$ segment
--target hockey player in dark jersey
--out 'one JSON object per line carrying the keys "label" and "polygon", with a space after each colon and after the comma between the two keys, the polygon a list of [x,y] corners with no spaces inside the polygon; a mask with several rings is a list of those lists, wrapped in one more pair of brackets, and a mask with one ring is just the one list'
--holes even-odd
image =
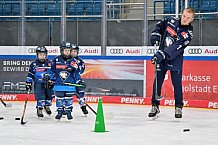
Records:
{"label": "hockey player in dark jersey", "polygon": [[160,113],[159,109],[160,101],[154,96],[161,96],[161,88],[167,71],[170,70],[172,82],[174,88],[175,108],[175,118],[182,118],[183,97],[182,88],[182,73],[183,59],[184,49],[188,46],[192,39],[193,35],[193,28],[190,23],[193,21],[195,14],[194,10],[191,8],[185,8],[180,19],[173,17],[169,18],[165,18],[157,23],[155,29],[151,34],[151,38],[150,41],[153,46],[159,43],[159,49],[152,58],[152,62],[156,67],[156,74],[155,80],[153,86],[152,103],[152,107],[151,111],[148,116],[153,117]]}
{"label": "hockey player in dark jersey", "polygon": [[82,80],[81,76],[82,72],[83,74],[85,69],[85,64],[83,60],[78,56],[79,52],[79,47],[77,45],[73,45],[73,48],[71,54],[72,56],[75,60],[78,66],[78,68],[76,74],[76,78],[77,82],[76,83],[83,86],[84,87],[81,87],[77,86],[76,89],[77,96],[78,100],[78,104],[79,103],[82,110],[84,114],[88,114],[88,112],[86,108],[86,102],[84,96],[84,90],[86,87],[86,83]]}
{"label": "hockey player in dark jersey", "polygon": [[43,107],[49,116],[52,113],[49,106],[51,106],[52,102],[53,90],[52,91],[53,85],[53,84],[51,80],[50,79],[50,73],[51,65],[52,65],[51,61],[47,59],[47,49],[44,47],[37,47],[36,49],[36,53],[37,59],[30,64],[30,66],[28,74],[26,80],[26,89],[27,91],[31,91],[33,82],[34,82],[34,91],[35,99],[37,102],[36,106],[37,110],[37,116],[39,117],[43,117],[43,111],[42,113]]}
{"label": "hockey player in dark jersey", "polygon": [[55,84],[54,88],[56,100],[56,105],[58,114],[57,114],[55,118],[59,120],[62,116],[65,112],[69,121],[70,120],[73,119],[72,113],[73,107],[73,97],[71,96],[75,95],[76,88],[74,87],[76,86],[71,86],[72,84],[76,84],[76,76],[75,78],[76,71],[78,68],[74,58],[72,58],[71,54],[72,48],[72,44],[68,42],[62,42],[61,46],[60,47],[60,51],[61,55],[58,56],[53,59],[51,69],[55,76],[52,80],[55,80]]}

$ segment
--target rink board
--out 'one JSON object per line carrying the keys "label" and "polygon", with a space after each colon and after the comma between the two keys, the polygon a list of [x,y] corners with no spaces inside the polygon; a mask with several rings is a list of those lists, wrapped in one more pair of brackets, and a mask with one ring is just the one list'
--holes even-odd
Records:
{"label": "rink board", "polygon": [[[152,87],[154,76],[154,68],[150,61],[151,56],[153,55],[154,49],[151,47],[107,47],[107,56],[100,56],[101,52],[100,47],[95,47],[82,47],[81,53],[86,65],[86,70],[82,77],[87,83],[86,96],[88,102],[97,102],[98,98],[102,97],[105,103],[131,104],[150,105],[150,99],[152,92]],[[218,47],[214,46],[205,46],[201,47],[197,46],[195,47],[190,47],[185,51],[185,55],[183,68],[183,84],[184,106],[208,108],[218,108],[218,79],[217,75],[218,61],[217,53]],[[1,75],[0,86],[1,90],[0,95],[4,100],[13,101],[23,101],[25,98],[25,79],[31,61],[35,59],[34,50],[34,46],[22,48],[14,46],[15,47],[5,47],[1,46],[0,53],[1,51],[0,60],[0,77]],[[165,81],[163,85],[162,93],[165,97],[165,99],[161,101],[161,105],[173,106],[174,104],[173,88],[171,84],[170,73],[168,72],[165,77]],[[58,47],[53,47],[49,46],[49,59],[53,58],[60,53]],[[30,100],[34,100],[34,96],[30,94]],[[7,50],[12,49],[12,52]]]}

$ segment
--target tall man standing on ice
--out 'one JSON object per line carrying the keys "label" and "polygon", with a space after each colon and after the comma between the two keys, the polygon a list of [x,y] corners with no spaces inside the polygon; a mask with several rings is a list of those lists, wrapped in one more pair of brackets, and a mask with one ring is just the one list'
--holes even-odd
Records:
{"label": "tall man standing on ice", "polygon": [[159,107],[161,98],[158,99],[154,96],[161,96],[161,90],[165,75],[168,70],[170,71],[172,82],[174,88],[175,108],[175,118],[182,118],[183,99],[182,86],[182,78],[183,58],[184,50],[190,43],[192,39],[193,35],[193,28],[190,23],[194,20],[195,13],[192,8],[187,8],[183,10],[181,18],[177,18],[173,17],[169,18],[165,18],[157,23],[155,29],[151,34],[151,38],[150,40],[152,45],[159,45],[159,49],[152,58],[152,64],[155,64],[156,68],[156,76],[153,85],[152,104],[152,108],[148,116],[151,117],[156,117],[160,112]]}

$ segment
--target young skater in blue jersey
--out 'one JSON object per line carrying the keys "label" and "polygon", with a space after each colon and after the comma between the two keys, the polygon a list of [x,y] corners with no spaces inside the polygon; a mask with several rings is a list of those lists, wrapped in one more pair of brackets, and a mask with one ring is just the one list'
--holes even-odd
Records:
{"label": "young skater in blue jersey", "polygon": [[84,90],[86,87],[86,83],[82,80],[81,75],[82,74],[84,73],[85,69],[85,64],[83,60],[78,56],[79,52],[79,47],[77,45],[73,45],[71,54],[74,59],[75,59],[76,63],[78,66],[78,68],[76,72],[76,78],[77,82],[76,83],[83,86],[84,87],[81,87],[77,86],[76,89],[76,95],[78,99],[78,101],[80,105],[81,109],[84,114],[88,114],[88,112],[86,108],[86,101],[84,95]]}
{"label": "young skater in blue jersey", "polygon": [[46,113],[49,115],[51,115],[52,111],[51,113],[50,107],[52,103],[53,92],[52,87],[53,89],[53,84],[51,80],[50,79],[50,71],[52,63],[51,61],[47,59],[47,54],[48,52],[46,48],[44,47],[37,47],[36,49],[36,53],[37,59],[30,64],[30,66],[28,74],[26,80],[26,89],[29,93],[32,89],[33,82],[34,84],[34,92],[35,100],[37,101],[36,105],[37,111],[37,116],[40,117],[44,117],[43,112],[42,110],[45,109]]}
{"label": "young skater in blue jersey", "polygon": [[60,51],[61,55],[58,56],[53,59],[51,69],[54,74],[55,86],[54,88],[56,100],[56,105],[58,114],[57,114],[55,118],[59,120],[60,118],[61,120],[62,115],[66,114],[67,115],[67,119],[69,120],[73,119],[72,113],[73,109],[73,97],[71,96],[75,95],[76,89],[76,88],[72,85],[77,83],[76,72],[78,68],[78,66],[74,58],[72,58],[71,54],[72,48],[72,44],[68,42],[62,42],[62,44],[60,46]]}
{"label": "young skater in blue jersey", "polygon": [[182,118],[183,99],[182,86],[182,74],[183,58],[184,50],[190,43],[192,39],[193,35],[193,28],[190,23],[194,20],[195,13],[192,8],[187,8],[183,10],[181,18],[177,18],[173,17],[169,18],[165,18],[157,23],[155,29],[151,34],[151,44],[154,45],[159,44],[159,49],[152,58],[152,62],[156,67],[156,77],[154,81],[153,88],[152,101],[151,99],[152,104],[152,108],[148,116],[153,117],[160,113],[159,109],[160,101],[154,96],[161,96],[161,90],[165,75],[168,70],[170,70],[171,77],[174,90],[175,106],[175,118]]}

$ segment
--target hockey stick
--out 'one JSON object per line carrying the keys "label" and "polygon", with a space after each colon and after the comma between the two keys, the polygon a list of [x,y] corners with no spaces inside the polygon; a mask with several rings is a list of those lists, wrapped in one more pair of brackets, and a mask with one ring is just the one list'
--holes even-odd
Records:
{"label": "hockey stick", "polygon": [[90,105],[86,103],[86,105],[96,116],[97,114],[97,113]]}
{"label": "hockey stick", "polygon": [[155,99],[158,101],[162,100],[164,97],[160,95],[161,96],[158,95],[157,88],[157,81],[158,83],[157,78],[157,68],[158,66],[155,60],[155,67],[154,65],[155,69]]}
{"label": "hockey stick", "polygon": [[[155,75],[155,98],[158,102],[159,101],[161,100],[165,97],[160,95],[159,97],[157,90],[157,82],[158,84],[157,75],[157,68],[160,69],[160,65],[158,64],[157,63],[157,59],[155,59],[154,62],[155,66],[154,64],[155,69],[154,67]],[[157,42],[154,46],[154,49],[157,50]]]}
{"label": "hockey stick", "polygon": [[74,84],[70,83],[63,83],[66,85],[79,87],[83,87],[83,85]]}
{"label": "hockey stick", "polygon": [[24,105],[23,111],[21,119],[21,125],[23,125],[27,123],[27,121],[24,121],[24,118],[27,105],[29,95],[30,91],[28,90],[26,98]]}
{"label": "hockey stick", "polygon": [[7,103],[7,104],[4,102],[2,98],[0,98],[1,103],[6,107],[12,107],[12,104],[11,103]]}
{"label": "hockey stick", "polygon": [[[97,89],[104,92],[109,92],[110,90],[97,87],[95,87],[89,86],[89,87]],[[66,85],[79,87],[83,87],[83,85],[74,84],[68,83],[63,83]]]}
{"label": "hockey stick", "polygon": [[[87,102],[86,105],[96,116],[97,114],[97,113]],[[79,94],[75,92],[76,96],[79,98],[80,97]]]}

